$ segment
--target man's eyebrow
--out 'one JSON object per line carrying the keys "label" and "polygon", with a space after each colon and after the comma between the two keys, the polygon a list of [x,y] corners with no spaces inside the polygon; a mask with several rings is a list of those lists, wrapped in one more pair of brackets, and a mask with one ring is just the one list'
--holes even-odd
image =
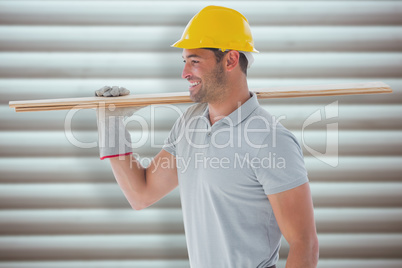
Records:
{"label": "man's eyebrow", "polygon": [[202,57],[196,54],[191,54],[185,57],[183,56],[181,57],[186,58],[188,59],[189,58],[200,58]]}

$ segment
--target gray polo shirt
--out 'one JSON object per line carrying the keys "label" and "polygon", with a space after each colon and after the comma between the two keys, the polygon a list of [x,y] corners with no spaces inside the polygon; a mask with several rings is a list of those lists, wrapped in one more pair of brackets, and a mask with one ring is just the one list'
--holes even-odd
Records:
{"label": "gray polo shirt", "polygon": [[271,115],[259,105],[256,95],[252,95],[250,99],[228,116],[211,125],[209,121],[208,104],[197,104],[192,106],[177,120],[165,142],[163,149],[175,156],[176,160],[187,245],[191,267],[196,268],[226,268],[266,267],[277,263],[281,234],[267,195],[282,192],[306,183],[308,179],[301,148],[294,135],[285,128]]}

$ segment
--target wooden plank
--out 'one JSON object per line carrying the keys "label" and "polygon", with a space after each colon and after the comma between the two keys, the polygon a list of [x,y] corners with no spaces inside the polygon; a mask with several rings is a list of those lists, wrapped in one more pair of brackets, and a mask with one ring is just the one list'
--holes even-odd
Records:
{"label": "wooden plank", "polygon": [[[113,104],[117,107],[142,106],[164,104],[168,104],[191,103],[189,92],[177,92],[175,93],[145,94],[116,97],[96,97],[74,98],[51,99],[43,100],[15,101],[10,101],[8,106],[15,108],[16,112],[44,111],[57,110],[84,109],[96,108],[100,105],[109,105]],[[259,99],[274,98],[308,97],[321,96],[345,95],[360,94],[366,94],[389,93],[393,92],[390,86],[382,82],[368,82],[364,83],[354,83],[338,84],[316,85],[295,86],[281,87],[274,87],[251,90],[256,94]]]}

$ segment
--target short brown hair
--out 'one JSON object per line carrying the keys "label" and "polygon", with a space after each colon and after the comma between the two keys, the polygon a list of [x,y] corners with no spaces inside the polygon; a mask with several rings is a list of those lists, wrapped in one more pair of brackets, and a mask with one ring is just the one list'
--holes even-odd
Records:
{"label": "short brown hair", "polygon": [[[247,74],[247,69],[248,61],[246,57],[243,53],[239,52],[240,56],[239,60],[239,64],[242,71],[246,76]],[[214,48],[204,48],[213,51],[215,55],[217,63],[221,62],[225,54],[226,55],[229,51],[230,50],[226,50],[225,52],[222,52],[220,49]]]}

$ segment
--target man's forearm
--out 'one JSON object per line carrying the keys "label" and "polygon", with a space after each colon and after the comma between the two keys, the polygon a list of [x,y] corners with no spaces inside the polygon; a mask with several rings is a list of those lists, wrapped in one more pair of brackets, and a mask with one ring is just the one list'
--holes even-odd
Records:
{"label": "man's forearm", "polygon": [[286,268],[313,268],[317,267],[319,252],[318,246],[318,242],[319,241],[315,240],[309,243],[304,242],[302,243],[295,243],[291,245],[289,251],[286,264]]}
{"label": "man's forearm", "polygon": [[146,171],[132,155],[124,156],[121,160],[120,157],[109,158],[113,172],[117,182],[119,185],[132,208],[138,210],[144,208],[148,205],[145,199],[146,189]]}
{"label": "man's forearm", "polygon": [[110,161],[114,175],[118,183],[131,206],[136,210],[140,210],[149,206],[156,202],[177,187],[178,181],[176,162],[175,157],[163,149],[153,158],[148,168],[143,168],[137,160],[132,155],[128,156],[124,156],[120,161],[119,157],[110,158]]}

